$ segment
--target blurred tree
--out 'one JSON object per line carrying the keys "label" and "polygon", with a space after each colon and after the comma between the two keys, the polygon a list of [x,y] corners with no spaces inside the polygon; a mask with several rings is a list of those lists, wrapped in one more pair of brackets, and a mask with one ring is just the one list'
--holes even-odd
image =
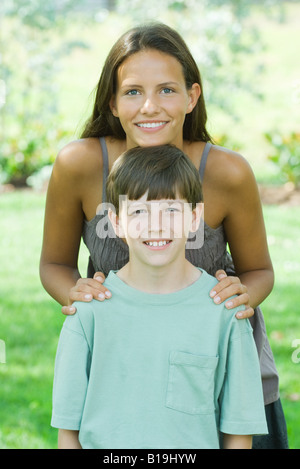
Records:
{"label": "blurred tree", "polygon": [[[153,0],[145,6],[144,0],[117,0],[117,10],[120,14],[131,16],[133,25],[138,23],[158,20],[173,26],[183,37],[189,46],[202,74],[205,87],[205,95],[208,103],[230,112],[234,115],[235,111],[232,107],[232,94],[240,90],[246,90],[258,98],[262,97],[255,88],[257,81],[257,75],[263,70],[264,66],[259,59],[259,53],[263,48],[258,29],[251,19],[251,15],[255,9],[268,13],[271,6],[277,5],[280,10],[283,3],[279,0]],[[257,55],[257,62],[255,68],[250,71],[241,65],[241,60],[250,55]]]}
{"label": "blurred tree", "polygon": [[[263,46],[251,15],[255,8],[268,12],[268,6],[283,4],[278,0],[153,0],[145,6],[144,0],[54,0],[47,2],[40,0],[4,0],[0,4],[0,182],[14,178],[25,178],[41,167],[53,161],[61,139],[65,138],[66,134],[59,121],[58,91],[56,77],[60,72],[62,58],[69,54],[76,47],[89,47],[83,41],[70,37],[68,25],[79,18],[81,22],[95,18],[96,13],[114,10],[128,24],[134,25],[141,22],[158,19],[172,26],[180,32],[190,47],[203,76],[205,96],[208,103],[236,116],[232,96],[241,90],[246,90],[259,97],[255,85],[257,77],[264,67],[259,58],[259,54]],[[255,66],[245,68],[245,57],[258,57]]]}
{"label": "blurred tree", "polygon": [[84,47],[85,44],[77,40],[67,40],[65,36],[65,18],[67,13],[69,22],[76,13],[76,7],[83,1],[79,0],[57,0],[50,2],[44,2],[40,0],[7,0],[0,3],[0,124],[0,183],[15,178],[23,180],[33,172],[53,160],[55,151],[51,151],[51,146],[55,140],[66,136],[64,131],[57,131],[58,105],[58,93],[55,76],[59,71],[61,58],[69,54],[74,47]]}

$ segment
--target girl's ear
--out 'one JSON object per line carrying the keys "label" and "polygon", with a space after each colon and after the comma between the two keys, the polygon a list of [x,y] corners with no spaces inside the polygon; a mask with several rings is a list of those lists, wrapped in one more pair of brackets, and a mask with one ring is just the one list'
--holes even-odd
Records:
{"label": "girl's ear", "polygon": [[200,223],[201,220],[204,216],[204,203],[197,203],[195,208],[193,209],[192,214],[192,221],[190,229],[190,232],[194,233],[195,232],[198,230]]}
{"label": "girl's ear", "polygon": [[112,113],[115,117],[119,117],[118,114],[116,103],[116,100],[115,95],[112,95],[111,100],[110,98],[109,105]]}
{"label": "girl's ear", "polygon": [[111,223],[115,233],[119,238],[124,238],[125,236],[125,234],[123,228],[121,224],[120,217],[111,209],[109,209],[108,212],[108,217]]}
{"label": "girl's ear", "polygon": [[189,101],[186,113],[191,113],[196,105],[201,94],[201,88],[199,84],[198,83],[194,83],[190,89],[188,91],[189,97]]}

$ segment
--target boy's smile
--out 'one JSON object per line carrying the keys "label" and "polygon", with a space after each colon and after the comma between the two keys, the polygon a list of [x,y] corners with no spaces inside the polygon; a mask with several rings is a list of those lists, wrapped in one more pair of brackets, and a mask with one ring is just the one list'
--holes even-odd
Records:
{"label": "boy's smile", "polygon": [[145,245],[149,247],[149,249],[156,250],[162,250],[166,248],[172,241],[173,240],[148,240],[143,242]]}
{"label": "boy's smile", "polygon": [[201,221],[204,208],[200,177],[197,169],[184,153],[173,144],[144,147],[135,147],[124,152],[115,162],[109,175],[106,187],[107,199],[110,205],[108,217],[116,235],[127,244],[129,257],[127,264],[116,273],[125,283],[143,291],[151,293],[171,293],[192,284],[199,276],[200,272],[186,257],[186,247],[190,249],[190,238],[199,238],[198,234],[203,232]]}
{"label": "boy's smile", "polygon": [[185,259],[185,248],[189,233],[197,230],[199,226],[203,205],[199,203],[194,210],[186,200],[179,197],[175,200],[164,199],[147,201],[148,191],[139,200],[130,200],[122,195],[118,216],[113,211],[109,211],[109,218],[117,235],[125,240],[129,248],[129,262],[118,272],[118,276],[128,284],[152,293],[165,293],[175,291],[182,288],[182,284],[189,285],[199,277],[199,271]]}
{"label": "boy's smile", "polygon": [[175,200],[171,199],[154,200],[148,201],[146,192],[139,200],[130,200],[123,196],[119,216],[115,216],[118,236],[124,238],[128,244],[130,255],[130,261],[140,266],[157,267],[167,266],[173,262],[180,263],[185,259],[185,246],[189,233],[193,229],[192,225],[195,218],[195,212],[187,201],[179,197]]}

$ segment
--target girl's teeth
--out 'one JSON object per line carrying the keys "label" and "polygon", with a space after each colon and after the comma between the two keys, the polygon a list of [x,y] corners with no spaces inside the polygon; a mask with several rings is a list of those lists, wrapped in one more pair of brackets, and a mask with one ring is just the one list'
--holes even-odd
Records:
{"label": "girl's teeth", "polygon": [[155,123],[142,123],[136,124],[140,127],[145,128],[154,128],[159,127],[165,124],[165,122],[157,122]]}

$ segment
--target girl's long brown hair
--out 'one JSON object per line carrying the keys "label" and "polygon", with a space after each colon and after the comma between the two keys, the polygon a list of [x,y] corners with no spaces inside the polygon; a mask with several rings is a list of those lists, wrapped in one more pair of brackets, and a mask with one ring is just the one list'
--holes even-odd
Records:
{"label": "girl's long brown hair", "polygon": [[190,89],[193,83],[199,83],[202,92],[198,101],[192,112],[186,115],[183,130],[183,139],[190,141],[203,141],[207,142],[212,140],[206,129],[207,114],[203,94],[202,84],[199,70],[186,44],[182,38],[175,30],[164,24],[157,23],[136,27],[123,34],[114,45],[107,57],[98,83],[93,111],[91,116],[86,124],[81,138],[93,137],[110,136],[120,139],[125,139],[126,135],[120,123],[119,119],[112,114],[110,107],[110,101],[116,90],[117,71],[122,62],[132,55],[143,50],[154,49],[172,56],[176,58],[182,67],[187,89]]}

